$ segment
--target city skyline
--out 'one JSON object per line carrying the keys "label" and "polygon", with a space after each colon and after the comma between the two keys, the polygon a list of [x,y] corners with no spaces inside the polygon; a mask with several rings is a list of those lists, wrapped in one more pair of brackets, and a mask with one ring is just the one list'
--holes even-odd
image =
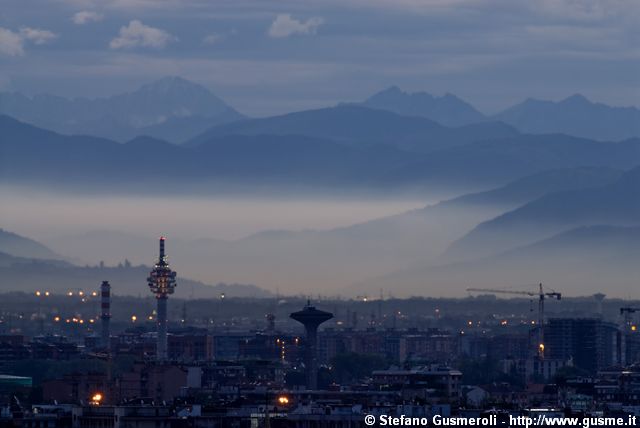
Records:
{"label": "city skyline", "polygon": [[637,426],[640,405],[640,0],[330,0],[306,3],[295,0],[0,0],[0,413],[0,428],[362,428],[369,426]]}

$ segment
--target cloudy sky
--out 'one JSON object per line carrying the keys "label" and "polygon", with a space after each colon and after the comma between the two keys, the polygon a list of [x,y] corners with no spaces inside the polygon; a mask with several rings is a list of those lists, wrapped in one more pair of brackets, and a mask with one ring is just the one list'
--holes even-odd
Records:
{"label": "cloudy sky", "polygon": [[252,115],[267,115],[361,99],[392,84],[411,91],[424,90],[439,96],[451,91],[489,114],[526,98],[560,99],[579,92],[591,99],[615,105],[640,105],[640,0],[548,0],[526,1],[502,0],[353,0],[293,1],[285,0],[0,0],[0,90],[94,97],[123,92],[160,77],[176,74],[203,84],[244,113]]}

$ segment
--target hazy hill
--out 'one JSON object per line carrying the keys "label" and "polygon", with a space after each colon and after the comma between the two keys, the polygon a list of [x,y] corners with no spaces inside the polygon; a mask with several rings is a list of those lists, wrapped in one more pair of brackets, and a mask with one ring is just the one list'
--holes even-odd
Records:
{"label": "hazy hill", "polygon": [[[109,280],[119,295],[143,295],[147,291],[146,278],[151,267],[147,265],[120,264],[119,266],[101,266],[97,263],[92,266],[80,266],[60,260],[61,256],[36,241],[0,229],[0,292],[19,291],[32,292],[45,289],[55,293],[65,293],[70,290],[96,288],[104,280]],[[222,292],[231,297],[265,297],[271,294],[260,288],[252,285],[231,283],[227,284],[220,282],[213,286],[186,278],[180,275],[176,295],[182,297],[210,298],[219,296]],[[92,245],[97,245],[94,239]]]}
{"label": "hazy hill", "polygon": [[119,141],[125,141],[142,134],[160,137],[166,140],[180,142],[200,133],[209,127],[243,118],[244,117],[203,86],[178,77],[167,77],[141,87],[135,91],[106,98],[90,99],[79,98],[70,99],[49,95],[37,95],[31,98],[19,93],[0,93],[0,114],[5,114],[35,125],[65,134],[83,134],[103,137]]}
{"label": "hazy hill", "polygon": [[367,107],[391,111],[404,116],[418,116],[428,118],[446,126],[456,127],[486,121],[486,117],[472,106],[454,95],[448,93],[441,97],[437,97],[425,92],[408,93],[401,90],[395,85],[371,96],[360,104]]}
{"label": "hazy hill", "polygon": [[513,207],[538,198],[546,194],[558,191],[597,187],[612,183],[619,179],[624,171],[605,167],[577,167],[573,168],[548,170],[518,179],[498,188],[487,191],[464,195],[440,204],[444,206],[471,205],[497,205],[501,207]]}
{"label": "hazy hill", "polygon": [[551,193],[479,225],[464,237],[452,245],[445,256],[453,259],[476,258],[501,252],[519,246],[525,245],[574,227],[603,224],[621,226],[636,225],[640,223],[640,200],[637,196],[640,191],[640,166],[626,173],[616,182],[602,187]]}
{"label": "hazy hill", "polygon": [[531,133],[562,133],[587,138],[610,141],[617,141],[629,138],[640,137],[640,110],[634,107],[613,107],[598,103],[593,103],[581,95],[574,95],[558,102],[529,99],[502,112],[492,117],[495,120],[499,120],[512,125],[521,131]]}
{"label": "hazy hill", "polygon": [[176,165],[184,164],[188,160],[179,146],[148,138],[136,139],[126,145],[102,138],[86,136],[68,136],[45,130],[16,120],[7,116],[0,116],[0,132],[3,137],[0,141],[0,173],[7,182],[46,183],[59,185],[84,184],[101,181],[114,186],[141,177],[159,175],[162,166],[170,159]]}
{"label": "hazy hill", "polygon": [[475,260],[435,266],[423,263],[415,263],[405,269],[367,281],[359,285],[360,290],[366,286],[372,288],[394,283],[398,295],[405,295],[430,293],[454,296],[464,295],[466,288],[477,287],[522,289],[527,283],[533,289],[535,283],[541,282],[561,292],[566,288],[574,290],[573,294],[587,295],[598,292],[605,292],[610,295],[623,296],[631,295],[638,288],[636,279],[640,273],[640,265],[636,262],[640,256],[640,228],[598,225],[571,229],[548,238],[492,256]]}
{"label": "hazy hill", "polygon": [[[230,281],[258,284],[274,291],[278,286],[281,292],[312,291],[320,288],[325,292],[338,292],[340,288],[368,277],[395,271],[415,261],[422,261],[433,264],[447,247],[479,223],[556,189],[577,189],[610,183],[619,178],[620,172],[602,168],[579,168],[545,172],[516,181],[498,189],[458,198],[404,213],[350,226],[327,230],[287,231],[267,231],[234,241],[206,240],[190,241],[171,238],[170,257],[177,271],[207,282]],[[104,231],[58,238],[46,242],[65,254],[94,264],[101,260],[114,263],[126,257],[135,263],[149,263],[149,248],[155,248],[155,239]],[[367,293],[378,292],[374,286]],[[351,291],[341,290],[343,294]]]}
{"label": "hazy hill", "polygon": [[518,134],[513,128],[501,123],[486,123],[456,128],[445,127],[427,118],[402,116],[392,112],[351,105],[342,105],[335,107],[304,111],[266,118],[245,120],[213,127],[185,144],[195,146],[214,138],[227,135],[259,135],[263,134],[280,135],[294,134],[334,140],[335,142],[355,143],[359,146],[378,144],[387,144],[403,150],[425,153],[453,146],[487,139],[514,136]]}
{"label": "hazy hill", "polygon": [[230,178],[254,180],[271,177],[284,183],[288,181],[297,180],[306,183],[324,183],[328,185],[340,185],[346,183],[366,183],[382,172],[389,172],[422,156],[384,145],[358,147],[333,141],[325,138],[300,135],[228,135],[212,138],[203,143],[189,149],[197,159],[204,159],[213,173]]}
{"label": "hazy hill", "polygon": [[[117,295],[143,296],[149,293],[146,278],[151,268],[150,266],[114,267],[95,267],[63,266],[36,259],[20,259],[7,266],[0,265],[0,274],[3,278],[0,284],[0,292],[15,291],[23,291],[30,292],[45,289],[55,293],[65,293],[70,290],[79,289],[96,289],[103,280],[109,280]],[[256,286],[240,284],[220,284],[213,286],[182,277],[178,277],[178,286],[175,293],[175,297],[186,298],[217,298],[222,292],[231,297],[266,297],[271,294]]]}
{"label": "hazy hill", "polygon": [[0,229],[0,252],[16,257],[29,258],[52,259],[62,259],[62,257],[44,245],[38,242],[11,232]]}
{"label": "hazy hill", "polygon": [[617,143],[606,143],[558,134],[548,135],[528,135],[481,141],[431,153],[427,158],[393,172],[387,179],[399,183],[414,183],[420,181],[434,183],[493,183],[499,185],[520,177],[551,169],[574,168],[584,166],[608,167],[618,169],[628,169],[640,164],[640,138]]}
{"label": "hazy hill", "polygon": [[[261,233],[241,241],[219,246],[211,260],[221,264],[215,269],[219,271],[231,268],[236,262],[246,276],[252,271],[255,277],[270,278],[271,282],[285,287],[292,275],[299,279],[300,283],[323,285],[358,282],[363,278],[382,274],[399,269],[415,261],[436,264],[442,252],[453,242],[461,237],[479,223],[541,196],[559,189],[583,189],[612,183],[620,176],[620,172],[602,168],[577,168],[573,169],[549,171],[519,180],[494,190],[465,196],[401,214],[350,226],[326,231],[280,232]],[[359,291],[373,293],[377,287],[365,287]]]}
{"label": "hazy hill", "polygon": [[214,182],[221,188],[241,183],[252,183],[258,185],[275,184],[285,188],[308,185],[337,186],[369,186],[374,177],[415,161],[421,156],[387,146],[375,146],[355,147],[320,138],[291,135],[282,136],[266,135],[247,136],[235,135],[217,137],[195,147],[180,146],[150,137],[138,137],[124,144],[100,138],[84,136],[67,136],[44,130],[15,120],[7,116],[0,116],[0,131],[4,137],[0,140],[0,174],[7,183],[27,183],[49,186],[55,185],[95,187],[110,191],[137,191],[153,189],[159,192],[158,184],[168,186],[163,190],[176,190],[187,183],[191,189],[205,189]]}
{"label": "hazy hill", "polygon": [[527,246],[516,248],[494,257],[499,260],[507,261],[511,260],[525,262],[526,260],[555,259],[559,260],[592,259],[597,256],[604,262],[616,264],[615,260],[626,262],[640,259],[640,227],[631,227],[597,225],[580,227],[563,232],[546,239]]}
{"label": "hazy hill", "polygon": [[[281,192],[324,190],[339,192],[358,189],[373,192],[404,190],[419,192],[435,192],[450,185],[469,190],[501,185],[517,178],[547,170],[592,166],[628,169],[640,163],[640,140],[631,140],[619,143],[607,143],[559,135],[532,136],[526,135],[472,142],[426,153],[418,153],[399,148],[403,144],[366,144],[293,134],[219,135],[195,145],[175,145],[150,137],[138,137],[124,144],[101,138],[84,136],[66,136],[32,126],[6,116],[0,116],[0,176],[7,183],[118,192],[205,192],[231,192],[239,186],[255,190],[269,186]],[[387,112],[348,107],[368,117],[369,113],[391,115],[396,121],[416,120],[436,129],[458,132],[467,128],[450,129],[421,118],[406,118]]]}

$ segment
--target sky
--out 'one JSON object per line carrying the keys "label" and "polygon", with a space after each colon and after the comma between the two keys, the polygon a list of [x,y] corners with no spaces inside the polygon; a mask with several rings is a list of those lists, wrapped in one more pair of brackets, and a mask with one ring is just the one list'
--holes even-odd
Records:
{"label": "sky", "polygon": [[0,0],[0,90],[31,94],[48,93],[70,97],[101,97],[129,91],[153,80],[175,74],[203,84],[240,111],[251,116],[263,116],[360,100],[393,84],[409,91],[426,91],[438,96],[452,92],[486,113],[494,113],[529,97],[558,100],[579,92],[594,101],[621,106],[640,105],[640,1],[634,0],[324,0],[320,2],[275,0]]}

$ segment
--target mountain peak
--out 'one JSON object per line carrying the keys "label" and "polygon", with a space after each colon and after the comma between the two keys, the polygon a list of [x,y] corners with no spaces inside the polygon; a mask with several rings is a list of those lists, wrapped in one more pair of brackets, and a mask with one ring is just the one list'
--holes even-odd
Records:
{"label": "mountain peak", "polygon": [[401,115],[425,117],[447,126],[461,126],[484,121],[484,115],[467,103],[451,93],[447,93],[443,96],[437,97],[427,92],[404,92],[399,87],[394,85],[371,96],[362,103],[363,106],[394,112]]}
{"label": "mountain peak", "polygon": [[619,141],[640,136],[640,110],[633,108],[614,107],[598,102],[592,102],[583,95],[578,93],[559,101],[539,100],[530,98],[492,117],[513,126],[523,132],[537,134],[560,133],[585,138],[607,141]]}
{"label": "mountain peak", "polygon": [[178,91],[194,91],[194,90],[211,94],[208,89],[201,85],[178,76],[168,76],[144,85],[139,88],[139,91],[144,92],[149,92],[168,93]]}
{"label": "mountain peak", "polygon": [[382,94],[405,94],[398,86],[394,85],[391,86],[373,95],[374,96]]}
{"label": "mountain peak", "polygon": [[559,102],[562,103],[569,103],[578,105],[579,104],[588,104],[586,105],[592,104],[586,97],[581,94],[574,94]]}
{"label": "mountain peak", "polygon": [[0,114],[6,114],[25,122],[63,134],[82,134],[108,138],[123,142],[129,140],[137,135],[146,135],[159,136],[172,142],[181,142],[195,136],[211,126],[236,120],[243,116],[204,86],[178,76],[168,76],[148,83],[134,90],[104,98],[90,99],[69,99],[45,95],[28,98],[21,95],[3,94],[0,104]]}

